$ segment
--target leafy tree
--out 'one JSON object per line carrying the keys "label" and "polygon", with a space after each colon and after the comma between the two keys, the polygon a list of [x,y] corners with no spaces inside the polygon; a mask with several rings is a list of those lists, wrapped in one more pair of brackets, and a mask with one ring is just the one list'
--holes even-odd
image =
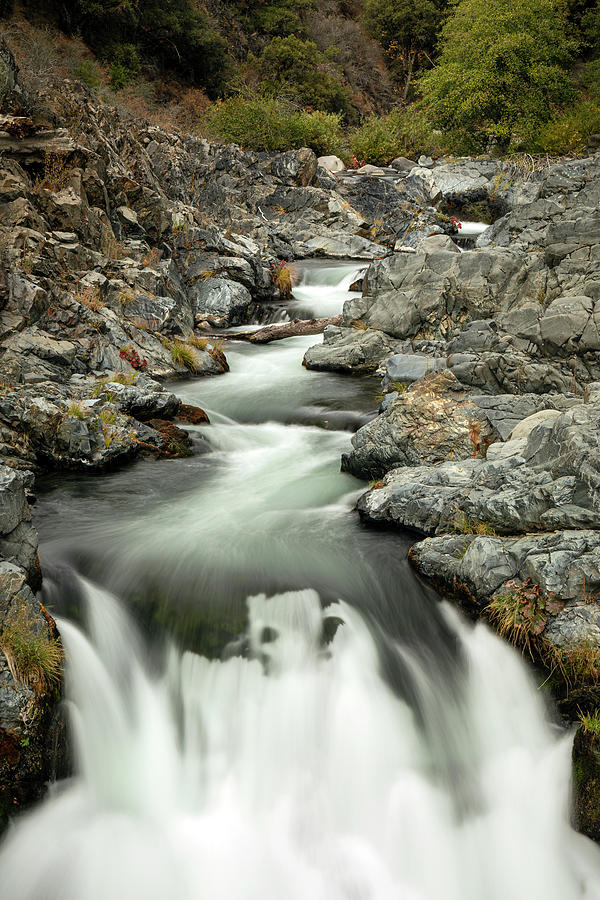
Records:
{"label": "leafy tree", "polygon": [[424,101],[433,120],[440,127],[458,132],[473,149],[482,148],[491,137],[504,147],[533,135],[538,128],[552,117],[554,109],[572,98],[574,94],[565,68],[571,59],[576,44],[567,36],[564,16],[554,0],[520,0],[515,4],[500,0],[454,0],[454,12],[442,30],[441,53],[437,67],[421,76],[420,83]]}
{"label": "leafy tree", "polygon": [[378,41],[386,52],[394,68],[398,70],[404,84],[403,97],[407,97],[414,71],[418,64],[428,59],[434,48],[438,31],[441,25],[447,0],[366,0],[363,17],[363,21],[368,33]]}
{"label": "leafy tree", "polygon": [[349,100],[334,66],[312,41],[302,40],[293,35],[274,38],[264,49],[259,60],[259,72],[272,93],[276,94],[289,89],[295,94],[303,105],[329,112],[348,112]]}

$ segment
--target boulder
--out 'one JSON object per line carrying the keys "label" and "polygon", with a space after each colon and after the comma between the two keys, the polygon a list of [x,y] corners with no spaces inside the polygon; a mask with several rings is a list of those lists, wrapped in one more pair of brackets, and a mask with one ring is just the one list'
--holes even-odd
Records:
{"label": "boulder", "polygon": [[190,297],[193,301],[196,321],[206,320],[221,327],[242,323],[246,320],[251,300],[251,296],[248,290],[242,284],[230,281],[220,276],[216,276],[195,284],[189,290]]}
{"label": "boulder", "polygon": [[303,187],[311,184],[315,176],[317,168],[317,158],[313,151],[307,148],[303,148],[296,150],[292,150],[278,156],[271,161],[271,173],[277,177],[297,184]]}
{"label": "boulder", "polygon": [[327,156],[322,156],[317,159],[317,164],[332,174],[336,174],[345,170],[346,167],[340,158],[334,155]]}

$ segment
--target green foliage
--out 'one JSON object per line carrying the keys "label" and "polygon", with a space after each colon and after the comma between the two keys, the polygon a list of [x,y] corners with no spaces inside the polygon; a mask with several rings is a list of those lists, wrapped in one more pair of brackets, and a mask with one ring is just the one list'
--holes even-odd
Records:
{"label": "green foliage", "polygon": [[81,403],[76,401],[72,401],[69,405],[67,409],[67,414],[68,416],[77,418],[81,420],[87,418],[88,412],[82,405]]}
{"label": "green foliage", "polygon": [[258,61],[259,71],[263,81],[264,89],[274,96],[286,92],[292,92],[301,104],[328,112],[347,112],[349,108],[349,100],[347,94],[340,81],[340,75],[326,55],[322,53],[314,42],[300,39],[294,35],[284,37],[276,37],[265,47]]}
{"label": "green foliage", "polygon": [[447,4],[446,0],[366,0],[364,7],[363,22],[368,33],[374,37],[386,51],[395,46],[412,50],[419,49],[429,51],[433,50],[437,34],[442,22],[443,13]]}
{"label": "green foliage", "polygon": [[358,160],[378,165],[386,164],[398,156],[414,156],[422,153],[435,156],[439,155],[443,149],[442,138],[435,133],[422,114],[414,109],[399,108],[384,116],[371,116],[349,134],[350,150]]}
{"label": "green foliage", "polygon": [[501,636],[506,638],[516,645],[532,654],[536,639],[544,630],[549,615],[554,615],[561,611],[564,605],[552,591],[545,595],[540,586],[528,579],[523,582],[509,581],[495,594],[487,608],[487,614]]}
{"label": "green foliage", "polygon": [[555,154],[576,153],[581,151],[591,135],[600,133],[600,60],[593,60],[582,67],[578,74],[577,83],[580,92],[578,101],[559,113],[541,129],[532,144],[532,150]]}
{"label": "green foliage", "polygon": [[264,34],[276,36],[303,35],[305,30],[299,15],[305,10],[309,9],[315,5],[314,0],[277,0],[265,3],[264,0],[247,0],[244,4],[244,13],[243,18],[248,32],[260,32]]}
{"label": "green foliage", "polygon": [[111,85],[117,90],[125,86],[139,71],[140,54],[165,67],[173,68],[214,93],[218,91],[224,80],[227,68],[227,45],[205,12],[192,0],[50,0],[63,27],[70,33],[79,31],[94,50],[111,64]]}
{"label": "green foliage", "polygon": [[266,96],[256,96],[249,99],[237,97],[215,103],[207,112],[204,122],[205,127],[214,138],[227,142],[236,143],[246,149],[271,151],[284,150],[306,146],[311,148],[319,155],[341,152],[342,141],[341,118],[339,114],[299,110],[286,101]]}
{"label": "green foliage", "polygon": [[569,101],[574,94],[565,69],[576,47],[566,35],[566,22],[555,0],[521,0],[517,5],[502,0],[455,0],[454,12],[442,30],[441,53],[437,66],[420,78],[420,85],[430,117],[439,126],[450,131],[456,130],[473,150],[485,148],[490,138],[504,148],[525,144],[551,118],[554,108]]}
{"label": "green foliage", "polygon": [[32,612],[27,606],[23,605],[8,616],[0,632],[0,649],[6,657],[14,677],[36,689],[44,689],[56,685],[60,680],[62,668],[62,648],[59,641],[48,634],[46,629],[40,631],[40,624],[34,620]]}
{"label": "green foliage", "polygon": [[180,341],[176,341],[168,345],[174,363],[179,366],[183,366],[193,373],[197,371],[198,366],[196,357],[191,347],[185,343]]}
{"label": "green foliage", "polygon": [[92,60],[86,59],[76,66],[73,73],[75,77],[86,84],[93,89],[97,88],[101,83],[101,79],[98,73],[97,67]]}

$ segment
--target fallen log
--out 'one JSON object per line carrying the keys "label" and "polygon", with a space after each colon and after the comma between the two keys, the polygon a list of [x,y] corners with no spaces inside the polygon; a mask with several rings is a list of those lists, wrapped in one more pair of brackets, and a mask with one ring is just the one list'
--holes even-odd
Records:
{"label": "fallen log", "polygon": [[253,343],[261,344],[293,336],[310,335],[321,333],[327,325],[340,325],[342,321],[342,315],[337,315],[332,317],[303,320],[296,318],[289,322],[267,326],[256,331],[247,334],[247,340]]}

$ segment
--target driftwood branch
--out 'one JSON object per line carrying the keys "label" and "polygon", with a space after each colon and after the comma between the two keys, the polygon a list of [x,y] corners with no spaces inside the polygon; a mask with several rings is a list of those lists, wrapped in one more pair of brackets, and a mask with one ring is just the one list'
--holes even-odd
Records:
{"label": "driftwood branch", "polygon": [[327,318],[316,318],[305,320],[296,318],[289,322],[267,326],[252,332],[229,333],[226,337],[245,340],[254,343],[261,344],[294,336],[309,335],[321,333],[327,325],[340,325],[342,321],[342,316],[338,315]]}

